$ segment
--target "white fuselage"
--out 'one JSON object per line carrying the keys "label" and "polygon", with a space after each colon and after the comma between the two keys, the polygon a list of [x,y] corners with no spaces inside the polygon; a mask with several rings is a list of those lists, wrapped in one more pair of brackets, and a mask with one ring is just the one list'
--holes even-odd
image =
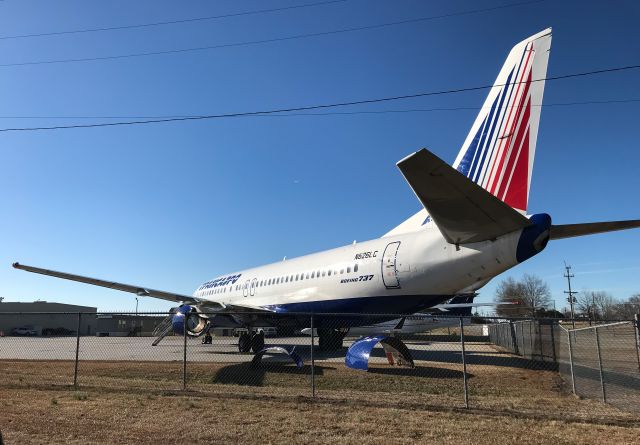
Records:
{"label": "white fuselage", "polygon": [[194,296],[200,299],[272,310],[278,312],[298,311],[335,312],[350,312],[365,310],[380,313],[412,313],[445,300],[463,290],[480,287],[493,277],[517,264],[516,249],[521,231],[510,233],[495,240],[461,246],[447,243],[432,222],[416,232],[396,235],[359,243],[228,274],[205,283],[195,291]]}

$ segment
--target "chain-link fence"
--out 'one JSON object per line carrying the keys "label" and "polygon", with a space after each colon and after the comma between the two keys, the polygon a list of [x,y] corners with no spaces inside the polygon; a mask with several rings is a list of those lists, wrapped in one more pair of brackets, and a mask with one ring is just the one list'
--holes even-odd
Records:
{"label": "chain-link fence", "polygon": [[[99,314],[0,313],[0,385],[11,387],[41,387],[62,386],[86,390],[120,390],[145,392],[190,390],[205,393],[282,396],[308,396],[375,404],[500,410],[585,418],[595,412],[621,418],[627,415],[599,402],[574,398],[570,391],[637,413],[640,400],[640,360],[635,324],[628,322],[568,331],[555,320],[514,320],[426,315],[398,316],[350,314],[275,314],[272,318],[254,317],[250,314],[209,314],[211,324],[201,325],[187,318],[188,330],[204,332],[199,337],[188,335],[175,322],[175,314]],[[255,320],[248,330],[238,320]],[[559,376],[566,382],[563,389]]]}
{"label": "chain-link fence", "polygon": [[640,356],[637,321],[627,321],[580,327],[583,321],[578,321],[576,329],[568,329],[577,323],[559,323],[555,320],[528,320],[524,321],[507,321],[488,326],[491,342],[510,352],[538,362],[549,362],[555,364],[562,378],[573,394],[583,397],[603,401],[626,411],[640,413]]}

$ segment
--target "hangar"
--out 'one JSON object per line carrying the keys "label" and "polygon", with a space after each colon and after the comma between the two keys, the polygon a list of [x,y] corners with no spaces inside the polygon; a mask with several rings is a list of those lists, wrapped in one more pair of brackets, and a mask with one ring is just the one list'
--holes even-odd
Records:
{"label": "hangar", "polygon": [[40,301],[32,302],[0,302],[0,332],[8,336],[14,328],[29,327],[35,331],[37,335],[63,335],[78,332],[78,313],[84,313],[80,320],[80,335],[95,335],[97,329],[96,307],[92,307]]}

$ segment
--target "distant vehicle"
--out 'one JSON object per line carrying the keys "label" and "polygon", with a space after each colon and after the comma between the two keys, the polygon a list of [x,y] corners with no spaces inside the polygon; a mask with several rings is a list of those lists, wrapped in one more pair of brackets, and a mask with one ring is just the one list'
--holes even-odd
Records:
{"label": "distant vehicle", "polygon": [[42,334],[43,336],[72,335],[76,334],[76,331],[70,330],[63,327],[59,327],[55,328],[46,328],[42,330]]}
{"label": "distant vehicle", "polygon": [[278,333],[277,328],[273,327],[262,327],[257,329],[258,332],[262,331],[263,332],[265,337],[274,337],[278,336]]}
{"label": "distant vehicle", "polygon": [[28,326],[23,326],[25,327],[20,327],[12,329],[11,334],[11,335],[20,336],[35,336],[37,335],[37,331],[32,327]]}

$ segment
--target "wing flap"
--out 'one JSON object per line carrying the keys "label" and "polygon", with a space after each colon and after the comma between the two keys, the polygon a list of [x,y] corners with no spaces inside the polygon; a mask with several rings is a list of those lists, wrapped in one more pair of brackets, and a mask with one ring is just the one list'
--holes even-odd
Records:
{"label": "wing flap", "polygon": [[523,228],[531,224],[527,218],[447,164],[426,149],[422,149],[398,162],[397,165],[412,189],[449,243],[462,244],[478,242],[495,239],[500,236]]}
{"label": "wing flap", "polygon": [[576,224],[558,225],[552,225],[550,231],[550,239],[560,239],[587,235],[636,228],[640,227],[640,220],[628,220],[624,221],[614,221]]}

